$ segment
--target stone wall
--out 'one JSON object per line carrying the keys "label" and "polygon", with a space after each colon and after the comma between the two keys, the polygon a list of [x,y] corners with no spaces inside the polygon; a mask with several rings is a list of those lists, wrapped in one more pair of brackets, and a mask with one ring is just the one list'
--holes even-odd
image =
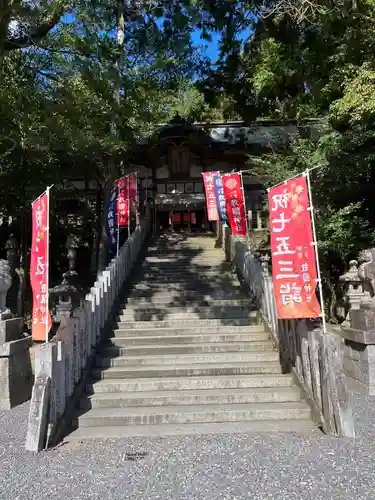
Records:
{"label": "stone wall", "polygon": [[347,376],[360,384],[359,388],[365,393],[371,395],[375,395],[375,340],[372,335],[363,335],[363,332],[352,330],[349,328],[335,328],[336,332],[343,338],[345,344],[344,359],[344,370]]}
{"label": "stone wall", "polygon": [[33,382],[33,378],[30,354],[31,338],[24,335],[24,325],[23,318],[12,318],[4,320],[0,320],[0,409],[10,409],[30,399]]}

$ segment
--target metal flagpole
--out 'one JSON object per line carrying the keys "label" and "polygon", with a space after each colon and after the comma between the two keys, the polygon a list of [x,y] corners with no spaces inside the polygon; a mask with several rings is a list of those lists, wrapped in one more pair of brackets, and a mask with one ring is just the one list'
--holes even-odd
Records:
{"label": "metal flagpole", "polygon": [[144,212],[143,217],[145,218],[147,217],[148,209],[148,171],[146,168],[146,184],[145,195]]}
{"label": "metal flagpole", "polygon": [[120,183],[118,183],[116,189],[117,193],[116,206],[117,232],[117,243],[116,241],[117,248],[116,255],[120,254],[119,253],[120,245],[120,226],[119,222],[120,217],[119,216],[117,202],[119,196],[120,190]]}
{"label": "metal flagpole", "polygon": [[136,226],[139,227],[139,201],[138,184],[138,172],[139,171],[135,172],[136,180],[135,185],[136,183]]}
{"label": "metal flagpole", "polygon": [[128,236],[128,240],[130,236],[130,212],[131,214],[130,209],[130,175],[127,176],[128,186],[127,192],[128,200]]}
{"label": "metal flagpole", "polygon": [[[306,174],[307,171],[311,171],[322,167],[326,165],[327,164],[320,164],[303,172],[301,172],[292,176],[292,177],[286,179],[268,188],[267,187],[267,191],[280,185],[285,184],[289,181],[295,179],[295,178]],[[247,171],[242,171],[245,172],[249,172]]]}
{"label": "metal flagpole", "polygon": [[310,210],[311,216],[313,239],[314,240],[312,244],[314,246],[316,262],[318,278],[318,286],[321,304],[321,311],[323,332],[325,335],[326,331],[326,326],[325,311],[322,286],[319,257],[316,233],[314,210],[312,200],[312,193],[311,186],[309,169],[307,169],[303,175],[306,177],[308,189],[309,201],[310,205],[308,209]]}
{"label": "metal flagpole", "polygon": [[249,236],[249,232],[248,221],[246,211],[246,201],[244,188],[243,181],[242,172],[240,172],[241,186],[241,191],[242,189],[244,207],[245,216],[246,226],[246,230],[247,236]]}
{"label": "metal flagpole", "polygon": [[46,191],[47,205],[47,220],[46,251],[46,304],[45,325],[46,335],[45,342],[48,343],[49,325],[48,317],[49,313],[49,249],[50,227],[50,191],[53,185],[47,187]]}
{"label": "metal flagpole", "polygon": [[[219,170],[219,175],[221,179],[221,183],[222,195],[224,196],[225,206],[226,211],[227,213],[226,200],[224,194],[223,180],[223,176]],[[225,218],[223,226],[225,228],[229,227],[227,223],[228,217]]]}
{"label": "metal flagpole", "polygon": [[[230,175],[230,173],[225,174],[224,172],[222,175],[220,170],[219,173],[220,177],[221,175],[222,188],[223,196],[224,194],[223,181],[223,177],[227,175]],[[223,226],[224,227],[229,227],[228,223],[227,225],[227,220],[225,220]],[[226,205],[226,201],[225,199],[225,203]]]}

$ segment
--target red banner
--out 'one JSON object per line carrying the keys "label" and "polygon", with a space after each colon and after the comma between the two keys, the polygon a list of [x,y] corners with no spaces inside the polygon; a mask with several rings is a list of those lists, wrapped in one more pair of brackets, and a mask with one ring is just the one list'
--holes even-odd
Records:
{"label": "red banner", "polygon": [[32,205],[32,240],[30,270],[30,278],[33,295],[32,328],[32,338],[37,341],[48,340],[48,333],[52,325],[51,317],[48,308],[48,267],[49,229],[48,225],[49,195],[45,191]]}
{"label": "red banner", "polygon": [[213,175],[219,175],[218,171],[214,172],[207,172],[202,174],[205,188],[206,199],[207,205],[208,221],[218,221],[219,219],[216,200],[214,184],[213,183]]}
{"label": "red banner", "polygon": [[232,230],[232,235],[242,236],[246,236],[247,230],[244,196],[242,188],[241,175],[240,173],[234,173],[222,176],[223,187],[230,226]]}
{"label": "red banner", "polygon": [[117,204],[116,211],[117,223],[119,226],[123,226],[128,225],[129,213],[129,177],[124,177],[115,181],[118,189],[117,198]]}
{"label": "red banner", "polygon": [[317,274],[311,222],[311,216],[309,210],[309,198],[306,179],[303,175],[268,190],[270,213],[271,248],[272,252],[272,270],[277,312],[279,319],[307,318],[313,318],[321,316],[321,311],[316,295]]}

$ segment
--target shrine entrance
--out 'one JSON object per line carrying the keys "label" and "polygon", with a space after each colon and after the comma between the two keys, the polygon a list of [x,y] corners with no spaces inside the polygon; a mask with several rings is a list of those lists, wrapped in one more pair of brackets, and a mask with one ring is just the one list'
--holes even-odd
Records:
{"label": "shrine entrance", "polygon": [[160,232],[192,232],[192,233],[205,231],[206,221],[205,212],[202,208],[196,210],[176,210],[172,211],[164,210],[158,210],[157,217],[157,226]]}

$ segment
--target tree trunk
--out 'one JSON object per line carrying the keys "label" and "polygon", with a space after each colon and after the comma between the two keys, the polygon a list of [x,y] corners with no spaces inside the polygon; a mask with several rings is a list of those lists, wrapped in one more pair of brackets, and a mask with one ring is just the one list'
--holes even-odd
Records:
{"label": "tree trunk", "polygon": [[[98,264],[98,273],[102,272],[105,268],[107,264],[107,209],[117,170],[113,157],[110,157],[107,166],[107,179],[103,184],[102,191],[103,205],[101,219],[101,229]],[[124,57],[124,25],[125,21],[124,16],[124,5],[123,0],[118,0],[117,5],[117,27],[117,43],[120,49],[120,54],[116,65],[118,72],[118,84],[115,91],[115,97],[118,104],[120,106],[121,90],[121,73]],[[112,124],[113,131],[115,134],[118,126],[116,113],[114,113]]]}
{"label": "tree trunk", "polygon": [[[9,0],[0,0],[0,74],[1,76],[3,60],[5,53],[5,46],[7,38],[9,22],[10,20],[10,11]],[[0,82],[1,84],[1,79]]]}

